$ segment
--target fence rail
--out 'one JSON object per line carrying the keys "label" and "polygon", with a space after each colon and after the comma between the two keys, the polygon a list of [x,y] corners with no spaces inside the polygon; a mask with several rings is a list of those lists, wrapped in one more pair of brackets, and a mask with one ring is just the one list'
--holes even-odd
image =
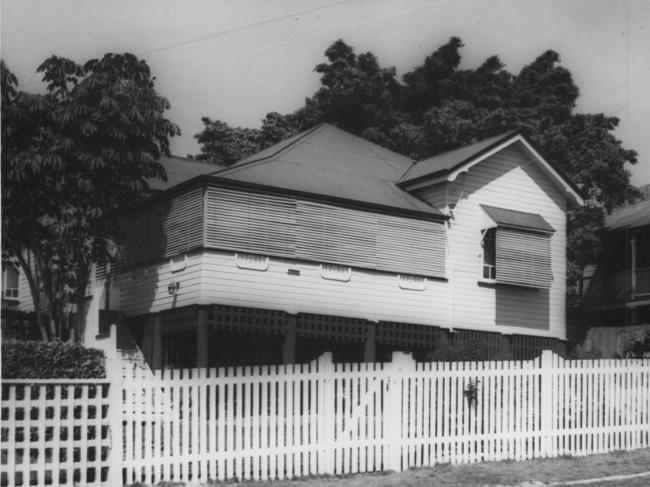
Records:
{"label": "fence rail", "polygon": [[537,360],[442,363],[417,363],[405,354],[394,354],[392,363],[333,364],[329,353],[309,364],[296,365],[164,370],[145,377],[141,374],[109,381],[5,381],[2,386],[2,485],[117,485],[121,482],[198,481],[235,478],[262,479],[407,469],[446,463],[467,463],[491,460],[519,460],[566,455],[581,455],[650,447],[650,359],[567,361],[547,351]]}
{"label": "fence rail", "polygon": [[127,482],[190,481],[233,478],[267,479],[322,474],[341,474],[431,466],[441,462],[464,463],[492,460],[518,460],[565,455],[581,455],[650,446],[650,360],[566,361],[547,351],[538,360],[524,361],[437,363],[417,363],[406,354],[395,354],[390,364],[333,364],[327,354],[309,365],[169,370],[157,374],[154,380],[130,379],[125,383],[125,445],[123,465]]}

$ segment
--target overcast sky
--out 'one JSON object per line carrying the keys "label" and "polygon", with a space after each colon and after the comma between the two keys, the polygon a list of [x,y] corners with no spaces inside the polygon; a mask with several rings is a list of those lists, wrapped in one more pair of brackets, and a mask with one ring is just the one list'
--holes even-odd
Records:
{"label": "overcast sky", "polygon": [[81,63],[109,52],[132,52],[147,60],[156,78],[156,89],[173,104],[167,116],[181,127],[183,135],[172,142],[172,153],[183,156],[200,152],[193,136],[202,129],[201,116],[208,116],[239,126],[258,127],[267,111],[286,113],[297,109],[319,86],[314,66],[324,60],[323,52],[335,39],[342,38],[359,52],[372,51],[384,67],[395,66],[400,77],[454,35],[464,42],[462,67],[476,67],[487,57],[496,53],[514,74],[548,48],[558,51],[582,92],[577,104],[580,112],[602,112],[622,119],[616,134],[626,146],[639,152],[639,163],[631,169],[635,185],[650,184],[650,0],[284,0],[1,0],[1,55],[18,78],[22,90],[35,92],[43,89],[35,68],[52,53]]}

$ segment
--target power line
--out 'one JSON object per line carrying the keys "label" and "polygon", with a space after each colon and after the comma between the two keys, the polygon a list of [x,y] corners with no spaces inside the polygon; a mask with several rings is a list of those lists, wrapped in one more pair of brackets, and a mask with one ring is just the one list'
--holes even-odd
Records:
{"label": "power line", "polygon": [[138,56],[146,57],[159,52],[187,45],[204,41],[209,39],[234,33],[258,27],[275,22],[310,13],[330,8],[344,3],[348,0],[342,0],[340,1],[310,9],[268,19],[255,23],[223,31],[222,31],[164,46],[153,50],[138,54]]}
{"label": "power line", "polygon": [[628,79],[622,82],[615,85],[609,89],[602,95],[592,100],[587,99],[588,104],[595,103],[604,99],[608,97],[617,91],[621,88],[628,85],[628,84],[637,79],[650,74],[650,67],[644,71],[628,80]]}
{"label": "power line", "polygon": [[425,4],[410,8],[406,8],[393,12],[346,24],[342,24],[327,30],[317,31],[310,34],[290,38],[285,40],[270,44],[265,44],[264,46],[252,49],[242,52],[230,52],[221,56],[211,57],[210,59],[189,65],[180,66],[177,71],[200,68],[215,63],[224,59],[240,56],[249,53],[255,53],[274,48],[283,45],[292,44],[300,40],[323,36],[323,35],[378,21],[387,19],[406,14],[414,11],[421,10],[447,1],[449,0],[435,0]]}
{"label": "power line", "polygon": [[650,90],[643,92],[642,94],[631,100],[627,103],[613,111],[610,113],[616,113],[626,108],[632,103],[650,94]]}

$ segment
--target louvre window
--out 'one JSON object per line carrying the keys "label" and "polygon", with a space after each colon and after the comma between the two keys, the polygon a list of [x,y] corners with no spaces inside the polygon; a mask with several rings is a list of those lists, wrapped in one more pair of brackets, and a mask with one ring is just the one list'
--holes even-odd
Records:
{"label": "louvre window", "polygon": [[551,236],[554,231],[541,215],[492,207],[482,206],[485,211],[495,225],[484,230],[482,239],[483,253],[483,263],[482,275],[484,279],[494,280],[498,283],[519,286],[543,289],[549,289],[553,279],[551,263]]}

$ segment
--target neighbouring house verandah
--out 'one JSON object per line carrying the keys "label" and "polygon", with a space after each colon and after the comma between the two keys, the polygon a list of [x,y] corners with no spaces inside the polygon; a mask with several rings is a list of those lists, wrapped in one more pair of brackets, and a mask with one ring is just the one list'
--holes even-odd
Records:
{"label": "neighbouring house verandah", "polygon": [[638,203],[619,208],[606,218],[605,225],[606,232],[604,236],[605,248],[605,259],[598,266],[588,269],[580,283],[578,304],[583,314],[589,318],[592,324],[624,326],[634,326],[650,322],[650,200],[645,200]]}

